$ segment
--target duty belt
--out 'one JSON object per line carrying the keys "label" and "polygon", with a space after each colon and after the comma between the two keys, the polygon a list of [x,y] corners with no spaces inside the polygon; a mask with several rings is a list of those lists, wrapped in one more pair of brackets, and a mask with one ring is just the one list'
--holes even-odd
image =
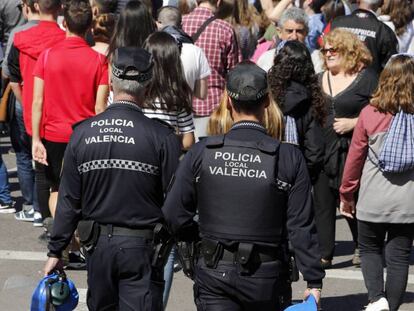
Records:
{"label": "duty belt", "polygon": [[243,269],[243,272],[247,272],[258,263],[274,261],[283,259],[282,249],[277,246],[264,246],[251,243],[238,242],[231,246],[225,245],[218,240],[202,238],[200,252],[204,259],[206,266],[210,268],[216,268],[219,261],[225,261],[240,264]]}
{"label": "duty belt", "polygon": [[[281,258],[280,257],[279,250],[276,248],[265,247],[265,248],[255,245],[255,247],[253,253],[257,260],[258,259],[260,258],[260,262],[269,262],[274,261]],[[224,261],[228,261],[236,263],[244,259],[242,258],[244,257],[239,258],[238,254],[238,250],[233,251],[225,248],[223,250],[223,254],[221,260]]]}
{"label": "duty belt", "polygon": [[136,229],[124,227],[110,225],[110,224],[105,225],[99,224],[100,230],[100,235],[107,235],[108,237],[117,236],[139,237],[140,237],[152,240],[154,236],[154,232],[153,229]]}

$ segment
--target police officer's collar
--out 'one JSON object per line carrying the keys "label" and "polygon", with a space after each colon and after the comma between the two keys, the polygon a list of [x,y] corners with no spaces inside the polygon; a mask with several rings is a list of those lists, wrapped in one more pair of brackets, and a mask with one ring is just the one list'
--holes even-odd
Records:
{"label": "police officer's collar", "polygon": [[142,112],[142,108],[138,106],[135,102],[126,100],[117,100],[119,101],[114,101],[110,106],[109,104],[108,108],[125,107],[130,107],[135,109],[141,112]]}
{"label": "police officer's collar", "polygon": [[262,131],[262,132],[267,133],[266,129],[260,123],[252,121],[240,121],[234,124],[233,125],[230,130],[239,129],[244,129],[248,128],[255,129]]}

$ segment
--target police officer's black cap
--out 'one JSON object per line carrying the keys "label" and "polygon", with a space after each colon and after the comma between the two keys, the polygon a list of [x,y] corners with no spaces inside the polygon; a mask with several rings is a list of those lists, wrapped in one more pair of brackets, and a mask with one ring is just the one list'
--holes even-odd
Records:
{"label": "police officer's black cap", "polygon": [[252,62],[246,61],[237,65],[231,70],[228,72],[227,79],[227,92],[229,97],[237,101],[256,102],[263,98],[267,95],[268,91],[267,82],[267,73],[262,69]]}
{"label": "police officer's black cap", "polygon": [[115,50],[113,59],[112,64],[112,72],[114,76],[120,79],[127,80],[134,80],[142,83],[147,81],[152,78],[152,69],[153,65],[152,56],[149,52],[144,49],[136,47],[120,47]]}

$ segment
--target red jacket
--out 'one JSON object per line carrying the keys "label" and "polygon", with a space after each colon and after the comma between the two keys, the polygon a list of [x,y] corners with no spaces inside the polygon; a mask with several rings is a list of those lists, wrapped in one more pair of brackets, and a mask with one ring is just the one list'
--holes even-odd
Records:
{"label": "red jacket", "polygon": [[34,82],[33,71],[39,55],[46,49],[51,47],[65,39],[65,32],[59,28],[58,24],[54,22],[44,21],[40,21],[38,25],[29,29],[16,33],[14,39],[13,44],[19,51],[19,63],[23,89],[22,101],[24,121],[27,133],[30,135],[32,134],[32,112],[33,90]]}

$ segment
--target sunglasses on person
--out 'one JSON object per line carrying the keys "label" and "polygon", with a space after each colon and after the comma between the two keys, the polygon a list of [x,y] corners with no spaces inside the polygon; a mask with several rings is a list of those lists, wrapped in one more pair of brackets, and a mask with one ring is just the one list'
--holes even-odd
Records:
{"label": "sunglasses on person", "polygon": [[329,52],[332,55],[337,55],[338,53],[338,49],[334,48],[324,48],[320,50],[323,55],[325,55]]}

